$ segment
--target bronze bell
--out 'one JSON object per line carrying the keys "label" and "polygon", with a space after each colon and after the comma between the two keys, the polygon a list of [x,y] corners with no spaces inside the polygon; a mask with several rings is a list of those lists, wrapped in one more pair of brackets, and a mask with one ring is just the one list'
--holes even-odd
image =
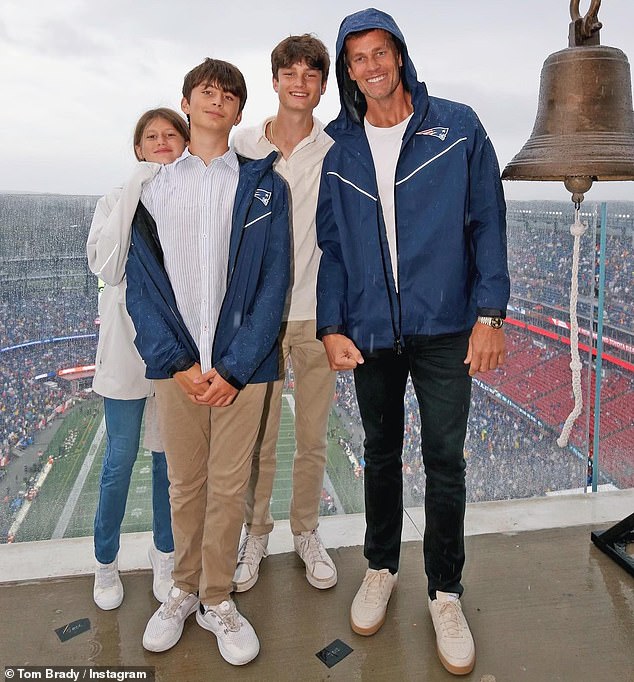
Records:
{"label": "bronze bell", "polygon": [[629,64],[626,56],[620,49],[599,45],[598,33],[601,26],[597,17],[600,0],[594,0],[587,15],[582,19],[579,14],[579,0],[571,0],[570,47],[548,56],[542,68],[538,108],[534,128],[528,141],[502,172],[502,180],[521,180],[564,181],[575,202],[580,202],[594,180],[634,180],[634,115]]}

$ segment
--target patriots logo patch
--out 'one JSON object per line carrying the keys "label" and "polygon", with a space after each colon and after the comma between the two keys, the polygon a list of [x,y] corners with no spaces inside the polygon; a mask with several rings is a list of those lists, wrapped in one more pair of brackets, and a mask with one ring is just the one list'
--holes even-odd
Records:
{"label": "patriots logo patch", "polygon": [[268,206],[271,198],[271,192],[262,188],[258,188],[255,192],[255,198],[261,201],[264,206]]}
{"label": "patriots logo patch", "polygon": [[445,127],[436,127],[428,129],[415,133],[418,135],[422,135],[433,136],[438,138],[443,141],[445,140],[449,132],[449,128]]}

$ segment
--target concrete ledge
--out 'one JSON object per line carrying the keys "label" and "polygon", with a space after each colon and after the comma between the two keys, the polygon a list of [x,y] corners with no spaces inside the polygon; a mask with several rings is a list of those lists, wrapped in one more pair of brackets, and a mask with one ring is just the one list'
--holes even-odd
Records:
{"label": "concrete ledge", "polygon": [[[468,505],[465,523],[465,532],[467,536],[495,533],[513,534],[519,532],[586,525],[609,526],[630,515],[634,510],[634,489],[625,490],[477,503]],[[53,540],[0,545],[0,583],[22,582],[90,574],[94,571],[94,561],[92,537]],[[365,525],[364,514],[325,517],[321,519],[319,530],[325,545],[330,548],[357,546],[363,544]],[[147,551],[151,541],[151,532],[125,534],[121,537],[120,571],[150,570]],[[406,508],[402,537],[403,541],[421,540],[424,529],[424,508]],[[268,543],[271,554],[293,552],[293,543],[288,521],[277,521]]]}

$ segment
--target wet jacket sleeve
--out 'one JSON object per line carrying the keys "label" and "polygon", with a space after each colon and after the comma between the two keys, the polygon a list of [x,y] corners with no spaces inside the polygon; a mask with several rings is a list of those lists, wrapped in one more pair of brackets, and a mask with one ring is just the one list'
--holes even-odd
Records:
{"label": "wet jacket sleeve", "polygon": [[107,284],[115,287],[123,280],[130,241],[131,225],[140,197],[143,184],[154,177],[160,168],[159,164],[139,163],[134,172],[123,188],[115,190],[98,201],[91,225],[86,247],[89,269]]}
{"label": "wet jacket sleeve", "polygon": [[279,335],[286,297],[290,279],[290,246],[289,207],[286,184],[274,173],[273,178],[273,195],[271,209],[272,214],[269,235],[263,261],[255,299],[249,311],[242,320],[239,328],[226,351],[214,366],[220,375],[239,390],[246,385],[256,370],[271,351]]}
{"label": "wet jacket sleeve", "polygon": [[195,361],[178,337],[173,327],[164,317],[169,311],[157,305],[156,283],[146,267],[144,258],[146,246],[133,230],[126,268],[127,283],[126,296],[126,307],[136,329],[135,345],[147,368],[145,377],[152,379],[171,377],[175,372],[187,369],[193,365]]}
{"label": "wet jacket sleeve", "polygon": [[317,238],[318,244],[322,252],[318,274],[317,285],[317,337],[321,339],[325,335],[333,333],[345,333],[346,328],[345,323],[347,276],[343,258],[338,227],[334,213],[328,178],[326,174],[326,162],[324,162],[320,186],[316,219]]}
{"label": "wet jacket sleeve", "polygon": [[477,311],[478,315],[505,315],[510,292],[510,283],[507,262],[506,217],[506,209],[498,163],[491,141],[474,113],[476,127],[474,144],[469,157],[470,188],[468,213],[469,219],[468,229],[470,233],[471,245],[475,268],[475,286]]}

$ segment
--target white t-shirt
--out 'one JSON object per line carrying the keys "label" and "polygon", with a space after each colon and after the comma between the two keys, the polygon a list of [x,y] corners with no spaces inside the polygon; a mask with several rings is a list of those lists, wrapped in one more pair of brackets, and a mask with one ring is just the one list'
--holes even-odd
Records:
{"label": "white t-shirt", "polygon": [[396,229],[394,203],[395,171],[401,148],[402,139],[411,117],[411,115],[393,127],[384,128],[372,126],[365,118],[364,125],[375,168],[378,188],[386,229],[393,274],[397,291],[398,289],[398,265]]}

